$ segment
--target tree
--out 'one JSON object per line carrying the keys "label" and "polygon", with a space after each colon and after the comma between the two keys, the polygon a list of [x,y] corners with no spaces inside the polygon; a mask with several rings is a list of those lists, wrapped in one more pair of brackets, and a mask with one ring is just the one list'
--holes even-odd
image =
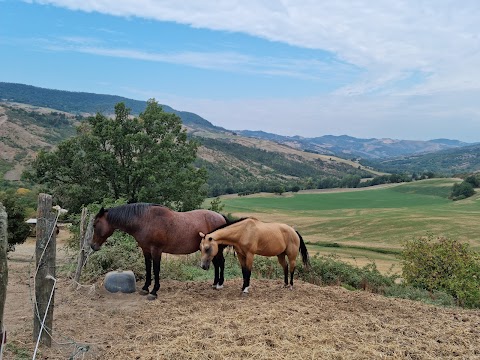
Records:
{"label": "tree", "polygon": [[467,198],[471,196],[475,193],[475,191],[471,183],[464,181],[460,183],[461,184],[455,183],[453,186],[452,191],[449,197],[453,200],[461,200]]}
{"label": "tree", "polygon": [[180,118],[174,114],[165,113],[157,102],[152,99],[147,102],[146,110],[137,117],[131,118],[129,109],[122,103],[115,105],[115,118],[111,119],[101,114],[89,118],[78,127],[76,136],[61,143],[54,152],[40,152],[27,176],[40,183],[45,184],[62,205],[74,212],[78,212],[82,205],[101,201],[106,197],[115,199],[124,198],[131,202],[143,201],[160,203],[178,210],[188,210],[200,206],[205,195],[206,170],[193,167],[198,143],[188,140],[186,132],[182,127]]}
{"label": "tree", "polygon": [[30,231],[30,227],[25,221],[25,207],[22,203],[19,195],[17,195],[13,189],[0,193],[0,201],[5,207],[7,214],[7,219],[8,223],[7,228],[9,249],[14,249],[16,244],[20,244],[25,241]]}
{"label": "tree", "polygon": [[480,179],[479,175],[475,174],[474,174],[467,176],[464,181],[471,184],[474,188],[476,188],[480,187]]}

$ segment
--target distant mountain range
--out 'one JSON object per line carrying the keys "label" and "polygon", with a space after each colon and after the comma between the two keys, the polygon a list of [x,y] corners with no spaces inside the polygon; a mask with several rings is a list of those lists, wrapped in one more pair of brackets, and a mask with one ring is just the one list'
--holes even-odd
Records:
{"label": "distant mountain range", "polygon": [[[321,154],[338,156],[349,159],[382,159],[408,155],[428,153],[471,145],[457,140],[443,139],[437,139],[426,141],[400,140],[390,139],[361,139],[345,135],[340,136],[326,135],[318,137],[308,138],[297,136],[284,136],[261,131],[241,130],[227,130],[214,124],[194,113],[176,110],[166,105],[162,105],[165,111],[176,114],[182,119],[183,123],[193,131],[197,130],[201,133],[205,131],[222,132],[228,132],[244,136],[272,141],[305,151]],[[54,109],[76,114],[93,114],[99,112],[107,114],[113,113],[115,104],[122,101],[130,108],[133,114],[138,114],[145,110],[146,102],[125,98],[120,96],[46,89],[22,84],[0,82],[0,100],[7,102],[14,102],[28,104],[35,106]]]}

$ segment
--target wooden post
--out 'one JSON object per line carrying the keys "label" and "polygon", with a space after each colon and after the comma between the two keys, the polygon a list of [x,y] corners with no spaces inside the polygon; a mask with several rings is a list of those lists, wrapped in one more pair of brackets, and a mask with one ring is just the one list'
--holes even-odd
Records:
{"label": "wooden post", "polygon": [[88,252],[88,247],[91,239],[93,235],[93,228],[94,216],[90,215],[88,223],[86,223],[86,219],[88,215],[88,212],[86,208],[83,208],[81,217],[80,230],[80,248],[77,265],[76,272],[74,278],[75,283],[74,286],[80,281],[81,274],[83,267],[85,264],[85,259]]}
{"label": "wooden post", "polygon": [[7,214],[4,206],[0,202],[0,349],[3,345],[4,336],[6,337],[6,333],[4,334],[4,326],[3,317],[5,304],[8,279],[7,252],[8,243],[7,232]]}
{"label": "wooden post", "polygon": [[48,329],[51,335],[53,320],[53,311],[54,305],[53,296],[55,272],[56,250],[56,233],[54,230],[56,214],[52,212],[52,196],[47,194],[39,194],[38,199],[36,234],[36,262],[35,285],[34,326],[34,339],[36,342],[40,335],[40,343],[51,347],[51,336],[43,330],[41,334],[42,324],[43,319],[45,318],[44,327]]}

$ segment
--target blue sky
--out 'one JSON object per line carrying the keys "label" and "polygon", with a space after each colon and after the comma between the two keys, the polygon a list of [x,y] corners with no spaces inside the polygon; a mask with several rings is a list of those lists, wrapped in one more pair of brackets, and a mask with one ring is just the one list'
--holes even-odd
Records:
{"label": "blue sky", "polygon": [[118,95],[141,100],[152,98],[180,110],[195,112],[215,124],[233,130],[247,129],[310,137],[332,135],[420,140],[447,138],[473,142],[480,140],[480,1],[412,0],[389,2],[377,0],[321,1],[218,0],[212,1],[128,0],[42,0],[22,1],[0,0],[0,81],[15,82],[56,89]]}

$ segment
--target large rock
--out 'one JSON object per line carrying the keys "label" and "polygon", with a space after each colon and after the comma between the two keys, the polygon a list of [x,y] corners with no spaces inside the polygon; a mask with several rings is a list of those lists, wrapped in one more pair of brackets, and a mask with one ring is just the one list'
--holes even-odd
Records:
{"label": "large rock", "polygon": [[107,291],[115,293],[115,292],[130,293],[135,292],[136,289],[135,286],[136,283],[134,273],[131,271],[112,271],[107,273],[105,277],[104,285]]}

